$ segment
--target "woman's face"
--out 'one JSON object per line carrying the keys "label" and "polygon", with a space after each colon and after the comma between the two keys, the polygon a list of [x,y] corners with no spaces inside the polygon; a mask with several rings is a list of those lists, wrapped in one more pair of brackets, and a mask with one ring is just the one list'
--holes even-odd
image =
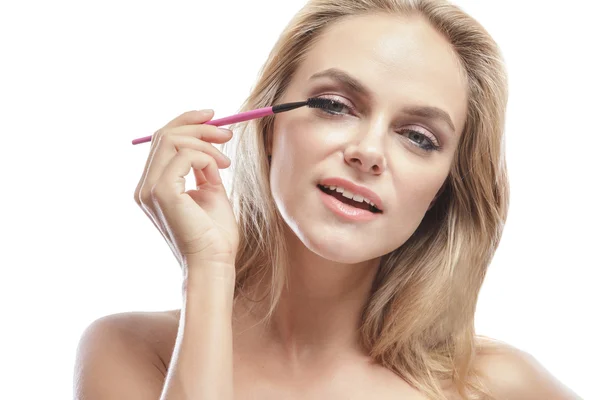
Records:
{"label": "woman's face", "polygon": [[270,152],[272,156],[270,179],[273,196],[280,212],[290,228],[304,245],[315,253],[329,260],[346,263],[357,263],[381,256],[401,246],[415,231],[447,177],[465,120],[467,108],[467,86],[458,60],[448,42],[421,18],[378,15],[369,15],[346,19],[330,26],[301,64],[280,102],[302,101],[313,96],[337,101],[327,110],[306,107],[276,115]]}

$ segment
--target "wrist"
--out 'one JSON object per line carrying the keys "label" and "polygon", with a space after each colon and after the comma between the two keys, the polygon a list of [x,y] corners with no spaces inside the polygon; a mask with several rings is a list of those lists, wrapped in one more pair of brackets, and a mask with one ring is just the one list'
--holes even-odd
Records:
{"label": "wrist", "polygon": [[197,292],[206,294],[215,290],[220,293],[225,289],[233,290],[235,282],[235,264],[228,262],[222,262],[188,259],[186,263],[183,267],[183,291],[185,295],[192,294]]}

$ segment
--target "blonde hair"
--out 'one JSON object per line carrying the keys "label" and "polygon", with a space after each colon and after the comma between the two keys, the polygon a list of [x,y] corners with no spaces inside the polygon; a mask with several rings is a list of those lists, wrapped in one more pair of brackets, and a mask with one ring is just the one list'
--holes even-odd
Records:
{"label": "blonde hair", "polygon": [[[476,354],[484,349],[483,342],[476,341],[474,317],[478,295],[488,266],[499,243],[507,215],[509,192],[503,140],[505,112],[508,95],[506,74],[498,46],[482,26],[458,7],[441,0],[312,0],[293,18],[276,43],[261,71],[257,82],[241,110],[270,106],[278,102],[298,67],[326,27],[345,17],[377,13],[422,16],[449,41],[459,59],[468,83],[468,108],[466,121],[452,167],[441,193],[413,235],[399,248],[383,257],[368,301],[362,316],[361,339],[372,358],[433,399],[446,399],[441,382],[450,381],[455,391],[464,399],[491,398],[473,363]],[[239,140],[235,149],[233,182],[231,196],[240,231],[240,244],[236,260],[236,278],[235,299],[243,297],[259,303],[266,299],[268,308],[265,318],[270,317],[278,302],[286,281],[287,262],[284,235],[285,223],[278,212],[270,191],[267,148],[275,118],[269,117],[232,126]],[[269,290],[262,294],[256,292],[256,282]]]}

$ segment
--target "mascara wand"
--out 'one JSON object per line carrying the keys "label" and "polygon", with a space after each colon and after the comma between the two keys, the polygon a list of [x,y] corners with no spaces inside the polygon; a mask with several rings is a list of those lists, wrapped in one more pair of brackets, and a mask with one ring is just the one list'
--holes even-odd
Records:
{"label": "mascara wand", "polygon": [[[329,106],[336,103],[335,101],[329,99],[319,98],[309,98],[307,101],[286,103],[263,108],[255,109],[230,116],[205,122],[206,125],[221,126],[246,121],[295,109],[305,106],[312,108],[321,108],[325,109]],[[134,145],[151,141],[152,135],[135,139],[131,142]]]}

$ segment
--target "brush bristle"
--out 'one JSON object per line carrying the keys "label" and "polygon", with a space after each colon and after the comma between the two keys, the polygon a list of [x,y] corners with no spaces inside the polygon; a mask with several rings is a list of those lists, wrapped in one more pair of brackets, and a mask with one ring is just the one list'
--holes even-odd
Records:
{"label": "brush bristle", "polygon": [[322,98],[309,98],[307,101],[307,106],[311,108],[319,108],[324,109],[336,104],[334,100]]}

